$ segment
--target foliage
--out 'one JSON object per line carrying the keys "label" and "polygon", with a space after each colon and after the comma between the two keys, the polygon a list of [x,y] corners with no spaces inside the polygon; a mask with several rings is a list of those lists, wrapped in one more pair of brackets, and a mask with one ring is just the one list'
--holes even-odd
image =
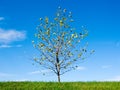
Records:
{"label": "foliage", "polygon": [[120,82],[64,82],[60,83],[52,82],[0,82],[0,90],[119,90],[120,88]]}
{"label": "foliage", "polygon": [[[66,9],[62,9],[59,7],[58,6],[58,10],[54,19],[53,22],[50,22],[50,20],[48,17],[42,18],[40,18],[40,23],[36,29],[37,29],[37,34],[36,32],[35,36],[37,39],[32,41],[33,44],[35,48],[39,51],[40,51],[40,57],[34,58],[34,61],[40,64],[41,66],[51,70],[58,76],[58,79],[60,79],[60,75],[62,75],[67,72],[73,69],[76,69],[80,63],[80,61],[85,59],[85,54],[88,52],[87,49],[86,50],[88,44],[84,45],[84,47],[81,47],[81,40],[85,38],[88,34],[88,31],[84,29],[82,30],[77,31],[73,26],[72,28],[72,23],[75,21],[71,18],[73,17],[71,12],[67,12],[67,10]],[[94,50],[90,52],[91,55],[94,51]]]}

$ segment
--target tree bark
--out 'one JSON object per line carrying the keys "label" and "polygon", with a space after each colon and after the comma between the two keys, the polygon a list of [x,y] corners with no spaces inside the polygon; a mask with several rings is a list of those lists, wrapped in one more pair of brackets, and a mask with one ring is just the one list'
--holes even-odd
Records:
{"label": "tree bark", "polygon": [[59,71],[57,77],[58,75],[58,82],[60,82],[60,74]]}
{"label": "tree bark", "polygon": [[60,82],[60,67],[58,55],[59,51],[59,48],[58,51],[56,53],[56,68],[57,72],[58,82]]}
{"label": "tree bark", "polygon": [[57,62],[57,66],[56,66],[58,79],[58,82],[60,82],[60,68],[58,56],[57,56],[56,60]]}

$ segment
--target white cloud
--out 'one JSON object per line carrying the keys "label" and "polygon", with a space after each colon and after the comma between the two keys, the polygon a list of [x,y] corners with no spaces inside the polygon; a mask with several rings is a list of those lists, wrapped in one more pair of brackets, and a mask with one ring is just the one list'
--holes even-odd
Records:
{"label": "white cloud", "polygon": [[120,75],[118,76],[116,76],[110,79],[102,80],[105,81],[120,81]]}
{"label": "white cloud", "polygon": [[12,47],[12,46],[4,44],[2,45],[0,45],[0,48],[8,48]]}
{"label": "white cloud", "polygon": [[17,80],[10,80],[13,81],[21,82],[24,81],[31,81],[28,79],[19,79]]}
{"label": "white cloud", "polygon": [[15,76],[13,74],[3,73],[0,72],[0,77],[6,77]]}
{"label": "white cloud", "polygon": [[16,45],[16,47],[22,47],[22,45]]}
{"label": "white cloud", "polygon": [[46,70],[41,70],[42,73],[47,73],[51,72],[51,70],[45,69]]}
{"label": "white cloud", "polygon": [[0,17],[0,21],[4,20],[5,18],[4,17]]}
{"label": "white cloud", "polygon": [[107,69],[112,67],[112,65],[106,65],[102,66],[103,69]]}
{"label": "white cloud", "polygon": [[4,44],[9,43],[16,41],[24,40],[26,38],[26,34],[25,31],[19,31],[11,29],[7,30],[0,28],[0,43],[6,43]]}
{"label": "white cloud", "polygon": [[42,72],[38,71],[34,71],[32,72],[28,73],[30,74],[40,74]]}
{"label": "white cloud", "polygon": [[47,69],[43,70],[40,71],[38,70],[39,71],[35,71],[28,73],[31,75],[36,74],[49,73],[52,71],[50,70]]}
{"label": "white cloud", "polygon": [[80,67],[80,66],[75,69],[80,70],[85,70],[87,68],[83,67]]}
{"label": "white cloud", "polygon": [[6,44],[2,44],[1,43],[0,48],[8,48],[15,47],[19,48],[23,46],[21,45],[10,45]]}

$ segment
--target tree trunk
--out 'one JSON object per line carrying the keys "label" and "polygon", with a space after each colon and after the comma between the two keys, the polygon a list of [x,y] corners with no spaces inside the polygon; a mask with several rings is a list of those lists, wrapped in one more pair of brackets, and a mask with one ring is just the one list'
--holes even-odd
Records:
{"label": "tree trunk", "polygon": [[57,67],[56,65],[57,70],[58,82],[60,82],[60,70],[59,59],[57,57]]}
{"label": "tree trunk", "polygon": [[60,67],[58,54],[59,52],[59,48],[56,53],[56,68],[57,72],[58,82],[60,82]]}
{"label": "tree trunk", "polygon": [[58,77],[58,82],[60,82],[60,75],[59,71],[57,75]]}

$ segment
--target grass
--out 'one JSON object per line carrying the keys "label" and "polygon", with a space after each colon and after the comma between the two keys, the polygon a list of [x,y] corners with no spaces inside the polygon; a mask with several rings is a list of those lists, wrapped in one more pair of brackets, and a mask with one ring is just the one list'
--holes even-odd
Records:
{"label": "grass", "polygon": [[0,82],[0,90],[120,90],[120,82],[64,82],[60,83],[54,82]]}

